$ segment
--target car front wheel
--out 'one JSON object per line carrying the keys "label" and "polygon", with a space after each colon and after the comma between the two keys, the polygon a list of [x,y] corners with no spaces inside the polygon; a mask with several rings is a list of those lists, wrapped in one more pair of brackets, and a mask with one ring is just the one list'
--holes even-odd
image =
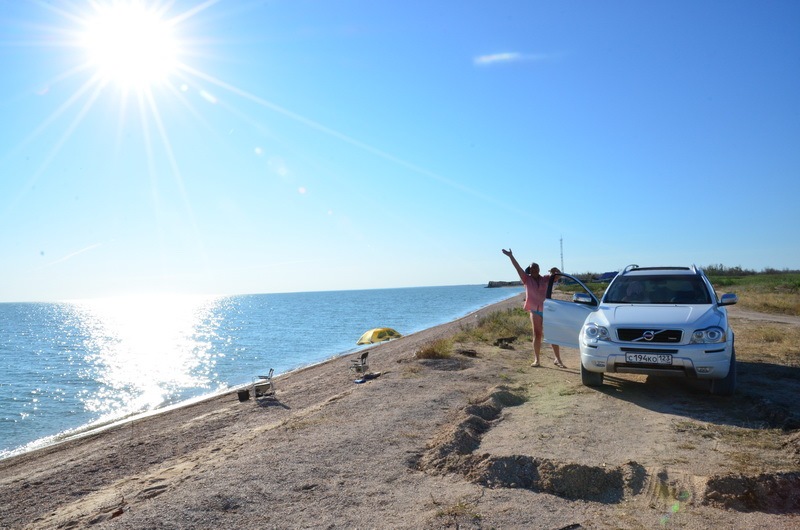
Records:
{"label": "car front wheel", "polygon": [[711,385],[711,393],[715,395],[729,396],[734,393],[736,386],[736,365],[735,348],[732,348],[729,371],[726,377],[721,379],[712,380]]}
{"label": "car front wheel", "polygon": [[583,363],[581,363],[580,371],[581,373],[582,384],[586,386],[601,386],[603,383],[603,373],[592,372],[588,370],[584,367]]}

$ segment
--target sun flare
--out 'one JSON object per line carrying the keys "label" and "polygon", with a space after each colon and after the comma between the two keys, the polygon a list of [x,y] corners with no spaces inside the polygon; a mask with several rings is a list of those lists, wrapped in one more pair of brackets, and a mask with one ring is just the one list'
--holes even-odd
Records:
{"label": "sun flare", "polygon": [[104,81],[113,81],[124,89],[143,88],[163,82],[177,68],[178,44],[172,33],[172,27],[155,8],[148,8],[138,2],[116,2],[111,4],[98,6],[95,17],[87,19],[81,42],[82,47],[86,50],[90,64]]}

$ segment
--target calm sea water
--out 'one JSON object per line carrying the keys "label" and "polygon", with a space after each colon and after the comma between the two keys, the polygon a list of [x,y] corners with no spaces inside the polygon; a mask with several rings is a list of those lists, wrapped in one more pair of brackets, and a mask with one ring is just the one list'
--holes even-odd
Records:
{"label": "calm sea water", "polygon": [[519,288],[488,289],[481,285],[216,297],[126,298],[63,303],[0,303],[0,459],[118,420],[240,386],[273,367],[278,374],[363,348],[354,343],[367,328],[388,326],[406,335],[453,320],[480,308],[518,294]]}

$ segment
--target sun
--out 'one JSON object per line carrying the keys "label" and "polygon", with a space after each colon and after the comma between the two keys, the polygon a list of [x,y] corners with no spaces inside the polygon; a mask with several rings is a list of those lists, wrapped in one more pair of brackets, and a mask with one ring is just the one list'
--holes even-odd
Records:
{"label": "sun", "polygon": [[176,70],[178,63],[178,42],[172,32],[172,24],[162,18],[163,14],[153,7],[148,8],[140,2],[132,0],[125,2],[120,1],[102,5],[95,5],[96,11],[92,17],[85,19],[85,24],[80,43],[87,53],[89,66],[95,70],[103,82],[114,82],[124,89],[143,89],[163,82]]}

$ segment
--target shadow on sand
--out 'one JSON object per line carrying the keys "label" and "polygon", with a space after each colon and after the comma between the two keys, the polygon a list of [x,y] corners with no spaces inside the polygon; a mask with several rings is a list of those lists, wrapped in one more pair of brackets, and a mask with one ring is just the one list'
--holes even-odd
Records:
{"label": "shadow on sand", "polygon": [[788,431],[800,429],[800,415],[796,409],[796,395],[800,382],[800,367],[791,367],[767,363],[737,362],[737,390],[733,396],[715,396],[710,394],[708,381],[666,377],[648,377],[644,382],[606,374],[602,387],[595,387],[597,391],[656,412],[677,414],[693,419],[719,424],[758,429],[765,428],[778,428]]}

